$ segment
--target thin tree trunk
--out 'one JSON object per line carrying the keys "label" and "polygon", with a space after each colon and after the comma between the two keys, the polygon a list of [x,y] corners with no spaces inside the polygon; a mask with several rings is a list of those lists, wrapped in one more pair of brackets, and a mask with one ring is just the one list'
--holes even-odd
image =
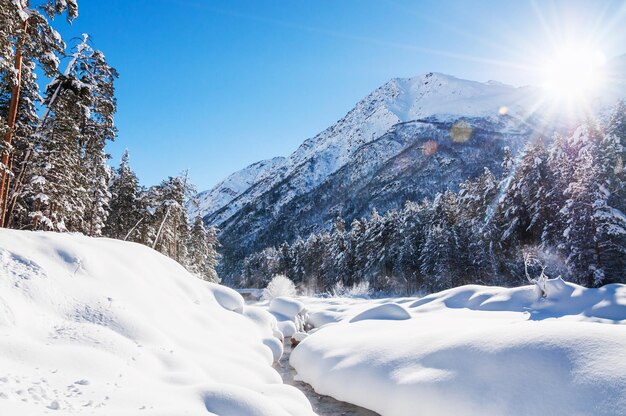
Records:
{"label": "thin tree trunk", "polygon": [[161,223],[158,231],[153,244],[152,248],[156,250],[156,246],[161,234],[163,228],[168,216],[171,208],[171,205],[169,205],[167,210],[164,216],[162,223]]}
{"label": "thin tree trunk", "polygon": [[24,20],[22,27],[22,32],[19,37],[16,47],[14,68],[16,72],[17,82],[12,86],[11,98],[7,120],[8,128],[4,138],[7,149],[2,155],[1,161],[5,169],[1,172],[0,189],[0,227],[4,227],[8,219],[7,213],[8,191],[11,177],[9,169],[11,164],[10,161],[12,159],[9,149],[11,145],[17,117],[17,113],[21,88],[22,71],[23,53],[23,49],[25,41],[26,32],[28,28],[28,20]]}
{"label": "thin tree trunk", "polygon": [[142,221],[144,220],[145,216],[144,216],[136,223],[126,235],[123,240],[126,241],[128,241],[127,240],[135,229],[139,226]]}

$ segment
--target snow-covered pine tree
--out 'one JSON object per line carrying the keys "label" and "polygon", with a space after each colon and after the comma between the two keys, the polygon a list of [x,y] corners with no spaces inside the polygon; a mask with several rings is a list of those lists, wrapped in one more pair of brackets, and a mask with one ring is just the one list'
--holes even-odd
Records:
{"label": "snow-covered pine tree", "polygon": [[219,283],[220,279],[218,275],[216,270],[219,262],[220,256],[217,250],[220,246],[218,237],[219,233],[219,229],[216,226],[212,225],[207,228],[206,238],[208,245],[207,255],[206,262],[206,274],[211,281]]}
{"label": "snow-covered pine tree", "polygon": [[108,157],[104,151],[105,143],[115,138],[116,130],[112,122],[116,107],[113,84],[117,75],[114,69],[107,65],[103,55],[89,46],[86,37],[78,46],[67,71],[55,77],[48,87],[45,102],[48,106],[46,123],[41,127],[38,135],[42,138],[35,143],[31,159],[27,162],[31,165],[30,178],[22,194],[30,204],[34,228],[78,231],[90,235],[100,235],[106,217],[109,195],[107,190],[109,171],[106,161]]}
{"label": "snow-covered pine tree", "polygon": [[[10,174],[12,178],[9,184],[7,207],[7,227],[21,228],[30,224],[30,220],[28,217],[29,207],[18,191],[18,183],[27,174],[28,166],[25,159],[33,140],[33,136],[39,123],[39,119],[36,108],[38,103],[42,102],[35,74],[35,62],[28,58],[23,58],[20,96],[15,124],[13,132],[12,151],[12,168]],[[10,77],[3,76],[0,72],[0,117],[7,114],[11,98],[11,86]],[[0,147],[5,143],[1,141]]]}
{"label": "snow-covered pine tree", "polygon": [[[30,136],[20,136],[18,119],[32,121],[26,125],[33,128],[32,115],[28,108],[36,100],[34,79],[35,61],[47,76],[53,76],[58,68],[59,60],[58,56],[63,54],[65,45],[60,35],[50,26],[49,21],[57,15],[65,13],[69,22],[79,15],[76,0],[51,0],[43,3],[39,9],[29,7],[29,0],[0,0],[0,75],[6,93],[8,87],[10,98],[6,106],[0,107],[0,113],[7,121],[7,128],[3,137],[0,164],[0,225],[5,226],[9,224],[10,212],[15,206],[21,192],[12,185],[12,178],[25,176],[19,174],[28,167],[24,158]],[[20,104],[23,98],[27,108]],[[22,132],[28,134],[28,129]]]}
{"label": "snow-covered pine tree", "polygon": [[459,255],[466,267],[465,273],[460,273],[457,277],[459,284],[473,283],[477,281],[492,281],[495,274],[495,261],[489,247],[489,242],[482,231],[487,211],[498,191],[498,182],[493,174],[486,167],[482,176],[460,183],[459,198],[459,224],[458,228],[460,244]]}
{"label": "snow-covered pine tree", "polygon": [[186,175],[181,177],[170,177],[158,186],[152,188],[152,192],[155,203],[155,213],[153,217],[154,224],[157,229],[157,233],[152,244],[155,249],[183,264],[186,257],[186,243],[189,231],[187,212],[185,208],[185,203],[187,196],[193,193],[193,189],[188,181]]}
{"label": "snow-covered pine tree", "polygon": [[109,206],[111,195],[108,189],[111,176],[111,170],[107,163],[109,155],[105,153],[104,149],[97,150],[93,149],[89,149],[86,153],[83,160],[82,167],[85,174],[87,196],[85,210],[84,227],[82,232],[90,236],[101,236],[103,232],[109,212]]}
{"label": "snow-covered pine tree", "polygon": [[331,235],[331,240],[329,250],[329,256],[332,263],[331,268],[329,272],[332,276],[329,280],[333,282],[340,282],[345,285],[348,279],[348,267],[347,263],[348,259],[345,222],[342,217],[338,216],[335,220]]}
{"label": "snow-covered pine tree", "polygon": [[[128,150],[123,153],[119,166],[112,176],[109,187],[109,191],[111,195],[111,199],[109,203],[109,211],[104,232],[109,237],[120,239],[126,239],[127,235],[131,241],[138,241],[139,231],[139,221],[144,221],[145,213],[140,203],[140,188],[138,182],[138,178],[130,166]],[[131,230],[133,230],[133,235],[128,235]]]}
{"label": "snow-covered pine tree", "polygon": [[76,77],[81,84],[88,86],[88,96],[86,100],[88,111],[81,126],[82,136],[81,150],[83,155],[82,169],[86,180],[86,189],[87,193],[85,229],[82,231],[90,235],[100,235],[107,215],[107,208],[110,196],[107,189],[110,173],[107,163],[109,157],[104,150],[106,143],[115,139],[117,132],[114,122],[117,104],[114,94],[114,83],[118,75],[116,70],[108,65],[103,53],[81,45],[82,52],[76,62],[77,67],[75,71]]}
{"label": "snow-covered pine tree", "polygon": [[282,275],[289,276],[291,272],[293,262],[291,248],[287,242],[283,242],[278,250],[278,263],[279,273]]}
{"label": "snow-covered pine tree", "polygon": [[548,150],[548,179],[550,186],[549,191],[544,202],[545,210],[551,213],[551,220],[545,224],[542,234],[540,244],[543,249],[550,251],[563,244],[563,233],[566,227],[565,220],[563,216],[557,213],[565,206],[567,198],[565,195],[565,191],[573,179],[574,171],[574,160],[576,159],[579,149],[570,142],[567,138],[560,135],[556,135]]}
{"label": "snow-covered pine tree", "polygon": [[624,213],[626,212],[626,171],[625,167],[626,159],[626,102],[620,100],[615,107],[606,128],[606,133],[601,144],[602,148],[601,153],[603,156],[603,165],[605,169],[605,173],[609,179],[609,186],[611,189],[611,195],[609,201],[610,205]]}
{"label": "snow-covered pine tree", "polygon": [[301,237],[297,237],[295,241],[290,246],[290,256],[292,260],[291,268],[286,275],[297,284],[299,284],[303,282],[305,274],[304,263],[305,241]]}
{"label": "snow-covered pine tree", "polygon": [[367,228],[366,222],[364,219],[360,220],[355,218],[351,223],[348,239],[348,258],[346,263],[349,273],[346,280],[347,281],[343,283],[347,286],[351,286],[363,280],[363,271],[366,258],[367,258],[364,245],[365,239],[365,232]]}
{"label": "snow-covered pine tree", "polygon": [[420,254],[420,269],[422,274],[426,276],[426,287],[434,291],[445,289],[454,286],[455,275],[457,271],[464,272],[465,265],[460,263],[459,254],[459,240],[456,226],[458,219],[458,202],[456,194],[448,190],[443,194],[437,194],[433,201],[431,223],[428,229],[423,247]]}
{"label": "snow-covered pine tree", "polygon": [[400,276],[404,276],[407,280],[408,285],[407,292],[412,293],[416,292],[424,283],[423,276],[420,271],[420,263],[419,258],[426,236],[425,232],[428,224],[430,223],[429,218],[430,211],[428,201],[418,204],[407,201],[403,209],[400,213],[399,226],[400,231],[398,237],[399,252],[396,261],[396,265],[394,268]]}
{"label": "snow-covered pine tree", "polygon": [[542,140],[527,144],[523,152],[519,166],[508,185],[507,191],[499,206],[502,233],[500,239],[505,252],[512,253],[512,257],[519,257],[520,247],[529,244],[534,244],[539,241],[547,225],[552,222],[554,215],[546,210],[545,202],[548,198],[550,183],[550,175],[548,167],[548,154]]}
{"label": "snow-covered pine tree", "polygon": [[79,91],[68,91],[58,97],[53,111],[45,128],[41,132],[43,139],[33,154],[30,172],[30,178],[25,188],[24,195],[29,200],[31,208],[29,215],[32,221],[32,229],[38,229],[64,231],[83,231],[85,227],[84,220],[88,196],[86,187],[87,181],[82,168],[82,155],[78,144],[81,140],[80,121],[83,116],[84,107],[77,104]]}
{"label": "snow-covered pine tree", "polygon": [[218,283],[219,279],[215,269],[217,265],[218,257],[216,250],[218,245],[217,236],[217,231],[215,227],[211,227],[207,230],[204,226],[202,218],[198,216],[194,219],[194,223],[189,234],[189,238],[187,244],[187,253],[186,266],[188,270],[200,278],[210,282]]}
{"label": "snow-covered pine tree", "polygon": [[595,283],[597,285],[616,282],[623,282],[626,269],[626,205],[626,175],[623,168],[623,159],[626,155],[626,107],[623,102],[619,102],[600,140],[595,147],[595,160],[598,170],[598,175],[593,186],[597,188],[597,197],[594,203],[594,217],[596,224],[596,232],[594,237],[598,245],[598,254],[599,262],[602,268],[602,274],[598,273]]}
{"label": "snow-covered pine tree", "polygon": [[619,149],[614,139],[606,136],[597,128],[590,126],[580,126],[569,140],[580,148],[574,163],[574,172],[573,179],[566,190],[567,201],[561,212],[566,226],[562,248],[567,256],[566,262],[574,280],[589,287],[623,279],[626,229],[626,220],[623,213],[610,205],[612,193],[611,184],[616,182],[612,177],[614,173],[611,161],[616,160]]}

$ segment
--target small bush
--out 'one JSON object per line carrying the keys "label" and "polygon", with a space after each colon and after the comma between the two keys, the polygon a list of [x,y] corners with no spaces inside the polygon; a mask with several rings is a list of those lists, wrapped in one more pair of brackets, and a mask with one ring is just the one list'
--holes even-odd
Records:
{"label": "small bush", "polygon": [[283,296],[288,297],[296,297],[296,289],[294,283],[290,279],[283,275],[275,275],[264,290],[263,289],[262,300],[271,300],[277,297]]}
{"label": "small bush", "polygon": [[340,282],[336,283],[331,290],[331,296],[336,297],[363,298],[369,298],[371,294],[370,286],[368,281],[363,281],[357,284],[356,284],[351,287],[346,287]]}

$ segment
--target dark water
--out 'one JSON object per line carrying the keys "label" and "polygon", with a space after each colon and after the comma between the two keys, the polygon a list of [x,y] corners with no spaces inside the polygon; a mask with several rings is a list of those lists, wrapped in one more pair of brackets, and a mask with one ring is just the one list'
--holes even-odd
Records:
{"label": "dark water", "polygon": [[378,414],[369,410],[344,402],[339,401],[329,396],[318,395],[311,386],[303,382],[294,380],[296,372],[289,364],[289,359],[292,349],[290,341],[286,340],[284,347],[284,353],[279,363],[274,366],[281,376],[285,384],[291,385],[302,391],[311,403],[314,411],[321,416],[378,416]]}

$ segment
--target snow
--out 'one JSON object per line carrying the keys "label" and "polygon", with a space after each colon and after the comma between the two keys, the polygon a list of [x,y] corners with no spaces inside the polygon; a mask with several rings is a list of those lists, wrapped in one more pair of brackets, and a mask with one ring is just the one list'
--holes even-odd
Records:
{"label": "snow", "polygon": [[208,414],[231,415],[313,415],[309,402],[299,390],[284,384],[271,364],[282,355],[282,342],[275,337],[275,320],[268,312],[243,305],[240,296],[229,289],[194,278],[180,265],[145,246],[108,239],[94,239],[79,235],[8,230],[2,229],[0,233],[0,415],[76,414],[109,415],[195,415]]}
{"label": "snow", "polygon": [[356,322],[366,320],[401,320],[410,319],[411,317],[408,311],[401,306],[395,303],[387,303],[385,304],[376,306],[360,313],[351,319],[350,322]]}
{"label": "snow", "polygon": [[[416,414],[453,415],[619,415],[626,406],[626,285],[608,285],[598,289],[588,289],[556,279],[547,281],[548,298],[539,299],[533,285],[511,289],[473,285],[460,287],[423,297],[374,300],[299,298],[309,310],[309,324],[321,324],[293,350],[290,360],[300,379],[312,385],[317,392],[376,411],[382,415],[412,415]],[[359,316],[385,317],[394,315],[386,312],[401,307],[411,318],[402,320],[354,319]]]}
{"label": "snow", "polygon": [[280,317],[278,321],[278,328],[282,334],[286,337],[290,337],[295,334],[298,330],[294,321],[290,320],[289,318],[285,317],[279,315]]}
{"label": "snow", "polygon": [[213,294],[217,302],[225,309],[239,313],[243,313],[244,309],[244,299],[240,294],[233,290],[223,286],[214,285],[213,290]]}
{"label": "snow", "polygon": [[276,313],[291,319],[295,318],[295,316],[304,311],[305,307],[303,303],[297,300],[291,298],[283,297],[278,297],[271,300],[269,307],[270,312]]}

